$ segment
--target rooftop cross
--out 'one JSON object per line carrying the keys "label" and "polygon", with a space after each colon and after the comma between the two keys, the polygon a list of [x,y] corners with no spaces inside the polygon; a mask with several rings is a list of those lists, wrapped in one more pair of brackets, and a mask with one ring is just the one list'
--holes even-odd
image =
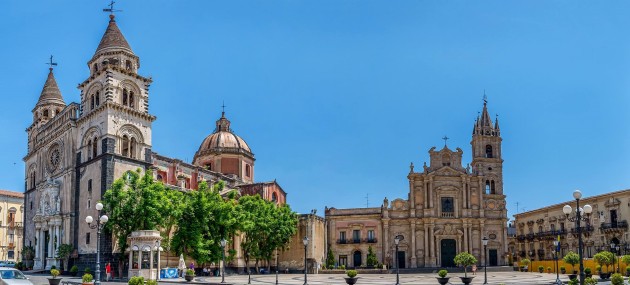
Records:
{"label": "rooftop cross", "polygon": [[49,69],[52,70],[53,68],[53,66],[57,66],[57,63],[55,62],[53,62],[53,55],[51,55],[49,61],[50,62],[44,63],[48,65],[49,65]]}
{"label": "rooftop cross", "polygon": [[447,140],[449,139],[446,135],[442,138],[445,142],[445,148],[447,144]]}
{"label": "rooftop cross", "polygon": [[225,111],[225,107],[226,107],[224,103],[224,100],[221,107],[222,107],[222,117],[224,115]]}
{"label": "rooftop cross", "polygon": [[122,12],[122,10],[118,10],[114,9],[114,4],[117,3],[113,0],[111,0],[110,4],[106,6],[109,6],[109,8],[104,8],[103,11],[105,12],[109,12],[111,16],[115,12]]}
{"label": "rooftop cross", "polygon": [[483,98],[484,104],[487,104],[487,96],[484,88],[484,93]]}

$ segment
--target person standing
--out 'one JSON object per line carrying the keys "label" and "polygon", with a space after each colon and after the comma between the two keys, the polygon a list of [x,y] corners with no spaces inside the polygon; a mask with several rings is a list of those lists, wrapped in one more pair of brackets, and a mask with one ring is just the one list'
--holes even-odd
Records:
{"label": "person standing", "polygon": [[108,262],[105,267],[106,276],[106,280],[108,283],[111,277],[111,264]]}

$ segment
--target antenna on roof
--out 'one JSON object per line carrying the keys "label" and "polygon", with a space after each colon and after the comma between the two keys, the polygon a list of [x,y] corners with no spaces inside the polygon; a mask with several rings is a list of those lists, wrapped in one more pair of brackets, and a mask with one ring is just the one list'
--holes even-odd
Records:
{"label": "antenna on roof", "polygon": [[57,66],[57,63],[55,62],[53,62],[53,55],[51,55],[48,63],[44,63],[48,65],[49,65],[49,69],[52,70],[53,68],[53,66]]}
{"label": "antenna on roof", "polygon": [[114,9],[114,5],[116,2],[112,0],[111,0],[110,4],[106,6],[109,6],[109,8],[105,8],[104,7],[103,12],[109,12],[111,16],[112,14],[113,16],[114,12],[122,12],[122,10],[118,10]]}

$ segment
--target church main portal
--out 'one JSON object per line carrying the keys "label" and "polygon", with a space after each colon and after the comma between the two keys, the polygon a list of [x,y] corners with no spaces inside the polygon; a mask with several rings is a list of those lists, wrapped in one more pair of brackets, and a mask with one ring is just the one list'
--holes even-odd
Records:
{"label": "church main portal", "polygon": [[456,241],[453,239],[443,239],[441,242],[441,266],[444,267],[455,267],[454,258],[456,254]]}

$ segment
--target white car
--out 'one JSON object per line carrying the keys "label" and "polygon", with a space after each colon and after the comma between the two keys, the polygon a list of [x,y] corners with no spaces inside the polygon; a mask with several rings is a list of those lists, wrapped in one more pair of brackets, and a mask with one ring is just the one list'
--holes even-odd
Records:
{"label": "white car", "polygon": [[0,267],[0,285],[33,285],[33,283],[20,271],[14,268],[6,267]]}

